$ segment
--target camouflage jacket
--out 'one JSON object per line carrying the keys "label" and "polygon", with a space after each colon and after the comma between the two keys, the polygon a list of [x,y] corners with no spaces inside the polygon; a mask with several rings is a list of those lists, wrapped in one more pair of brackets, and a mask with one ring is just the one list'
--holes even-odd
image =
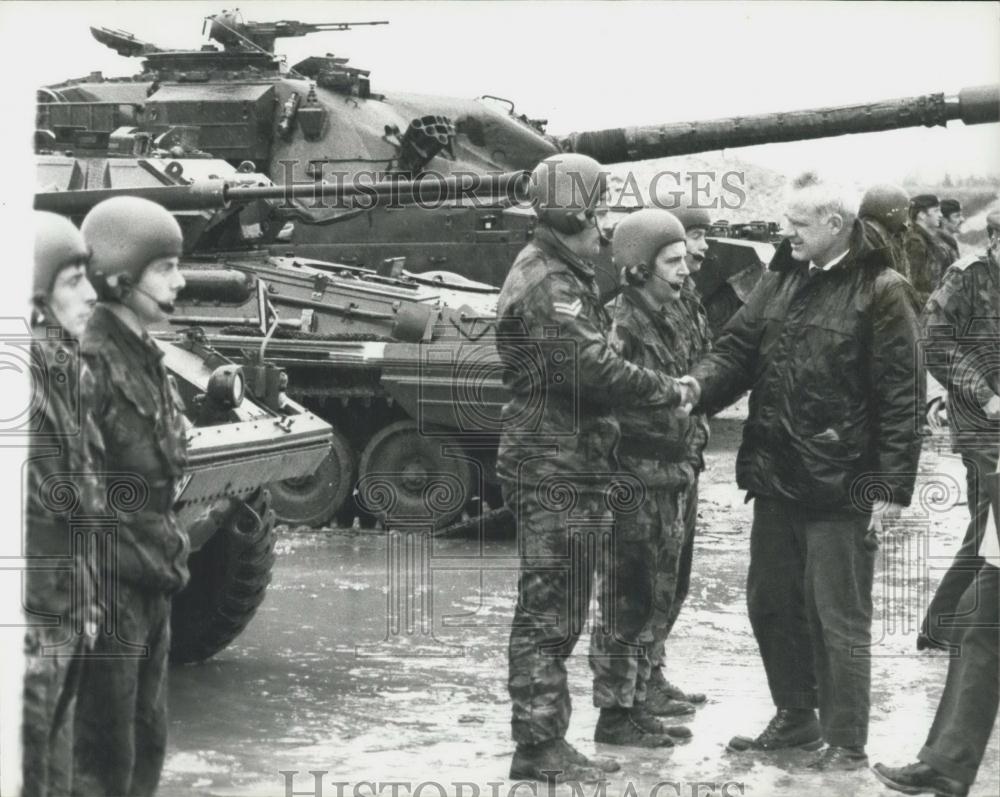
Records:
{"label": "camouflage jacket", "polygon": [[182,588],[188,579],[187,561],[189,544],[186,533],[179,527],[172,510],[174,493],[185,462],[185,432],[181,401],[173,381],[162,365],[162,353],[149,336],[139,337],[107,308],[99,303],[86,329],[82,349],[95,381],[94,412],[104,438],[108,504],[117,520],[117,578],[150,591],[173,592]]}
{"label": "camouflage jacket", "polygon": [[[629,286],[619,295],[615,307],[612,337],[615,347],[627,361],[675,377],[687,374],[703,348],[707,346],[707,322],[698,328],[697,306],[691,305],[691,299],[700,306],[697,295],[683,295],[680,300],[659,308],[653,307],[641,290]],[[707,426],[703,416],[690,418],[672,415],[662,421],[641,408],[624,408],[618,412],[622,435],[619,451],[623,463],[631,472],[641,476],[649,487],[661,475],[671,482],[677,481],[669,475],[670,466],[687,462],[697,471],[704,467],[701,455],[707,440]]]}
{"label": "camouflage jacket", "polygon": [[944,247],[947,251],[952,263],[960,259],[961,255],[960,247],[956,237],[943,229],[939,229],[938,235]]}
{"label": "camouflage jacket", "polygon": [[921,317],[924,348],[923,358],[932,376],[949,390],[948,414],[954,450],[983,450],[995,452],[1000,448],[1000,423],[986,418],[983,408],[989,399],[1000,392],[1000,267],[991,255],[969,255],[949,267],[940,285],[932,294]]}
{"label": "camouflage jacket", "polygon": [[792,258],[788,239],[779,246],[765,276],[706,356],[691,372],[702,385],[701,405],[709,410],[727,405],[744,391],[751,389],[748,414],[736,467],[738,485],[754,494],[795,501],[814,508],[844,510],[864,505],[865,496],[891,491],[892,500],[906,506],[911,500],[921,445],[920,426],[914,419],[923,409],[925,374],[916,361],[918,326],[910,285],[890,267],[883,251],[870,247],[860,221],[853,228],[848,255],[832,269],[809,275],[807,265]]}
{"label": "camouflage jacket", "polygon": [[904,241],[904,248],[908,271],[907,276],[917,295],[918,304],[922,307],[930,295],[940,282],[943,275],[954,259],[949,248],[939,236],[929,233],[914,221],[908,229]]}
{"label": "camouflage jacket", "polygon": [[[31,354],[34,373],[40,378],[35,383],[44,393],[37,424],[32,433],[26,476],[26,497],[25,550],[27,558],[52,557],[46,569],[30,566],[25,575],[25,608],[34,613],[57,615],[71,623],[99,619],[93,547],[87,545],[88,532],[105,519],[103,481],[98,475],[96,463],[100,461],[101,437],[89,409],[93,383],[90,371],[81,363],[78,343],[60,328],[36,329]],[[90,600],[86,605],[79,602],[81,596]]]}
{"label": "camouflage jacket", "polygon": [[534,240],[520,252],[505,281],[498,302],[497,348],[503,367],[503,380],[511,395],[502,412],[503,426],[498,455],[498,473],[509,491],[527,483],[536,486],[548,475],[564,474],[583,492],[604,492],[616,468],[614,452],[620,435],[615,409],[629,405],[656,409],[653,414],[668,416],[680,398],[674,380],[621,359],[609,343],[610,319],[601,303],[592,268],[566,250],[545,227],[539,227]]}

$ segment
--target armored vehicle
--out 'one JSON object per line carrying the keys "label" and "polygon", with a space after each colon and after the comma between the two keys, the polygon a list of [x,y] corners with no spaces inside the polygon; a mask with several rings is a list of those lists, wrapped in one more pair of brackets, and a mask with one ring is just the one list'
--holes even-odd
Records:
{"label": "armored vehicle", "polygon": [[[531,169],[540,159],[565,150],[585,153],[606,164],[696,153],[718,149],[916,126],[943,125],[954,119],[973,124],[1000,120],[1000,91],[997,86],[967,88],[954,95],[935,94],[848,106],[634,128],[613,128],[555,136],[546,133],[546,122],[517,113],[512,102],[487,95],[474,100],[382,92],[368,70],[352,66],[347,58],[327,53],[289,65],[274,51],[278,39],[350,28],[350,23],[249,22],[233,11],[207,18],[208,43],[198,50],[167,50],[121,31],[92,27],[95,38],[125,57],[142,59],[141,72],[130,79],[107,80],[99,73],[47,87],[39,91],[37,145],[53,153],[71,149],[78,158],[138,156],[158,150],[169,157],[215,157],[265,174],[278,184],[321,181],[345,183],[436,175],[480,174]],[[405,257],[409,272],[447,271],[499,287],[517,252],[533,234],[534,214],[502,197],[493,203],[457,201],[435,208],[319,208],[302,203],[285,208],[280,220],[247,223],[258,243],[276,252],[375,269],[388,258]],[[735,237],[714,242],[704,278],[720,295],[702,294],[711,315],[713,302],[735,306],[746,277],[737,278],[748,253]],[[617,283],[609,256],[599,265],[602,288],[609,293]],[[113,168],[84,171],[89,188],[100,177],[117,186],[119,177]]]}
{"label": "armored vehicle", "polygon": [[331,430],[326,423],[273,388],[282,381],[274,366],[237,366],[207,345],[196,330],[186,334],[178,333],[159,340],[167,370],[174,378],[184,403],[188,429],[188,465],[177,492],[175,509],[191,541],[190,582],[173,600],[171,660],[180,663],[204,660],[223,649],[242,632],[263,600],[274,562],[275,520],[268,484],[312,473],[329,451]]}

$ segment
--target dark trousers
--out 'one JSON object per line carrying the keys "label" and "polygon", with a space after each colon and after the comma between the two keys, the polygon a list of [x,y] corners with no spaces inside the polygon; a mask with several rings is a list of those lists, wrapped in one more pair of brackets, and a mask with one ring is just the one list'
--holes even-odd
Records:
{"label": "dark trousers", "polygon": [[958,603],[984,563],[979,551],[983,536],[987,528],[990,500],[987,488],[987,480],[997,467],[997,452],[970,451],[962,453],[962,459],[966,469],[968,502],[970,521],[963,541],[951,565],[942,579],[931,601],[921,627],[920,633],[942,644],[950,635],[948,628],[964,622],[957,611]]}
{"label": "dark trousers", "polygon": [[867,514],[847,512],[818,513],[793,502],[757,497],[754,507],[747,591],[749,617],[757,640],[774,703],[779,708],[819,708],[824,739],[833,746],[864,746],[867,740],[870,702],[872,591],[875,551],[866,545]]}
{"label": "dark trousers", "polygon": [[92,656],[84,664],[75,724],[73,794],[80,796],[114,795],[125,797],[145,797],[155,794],[165,756],[167,733],[167,664],[170,636],[170,598],[163,593],[140,590],[129,584],[118,583],[111,632],[99,634]]}
{"label": "dark trousers", "polygon": [[959,646],[958,654],[950,660],[945,689],[926,742],[917,758],[947,776],[969,784],[974,782],[997,716],[1000,684],[1000,664],[997,657],[1000,644],[1000,569],[985,563],[965,591],[957,605],[957,611],[964,619],[963,626],[950,631],[946,636],[947,642]]}

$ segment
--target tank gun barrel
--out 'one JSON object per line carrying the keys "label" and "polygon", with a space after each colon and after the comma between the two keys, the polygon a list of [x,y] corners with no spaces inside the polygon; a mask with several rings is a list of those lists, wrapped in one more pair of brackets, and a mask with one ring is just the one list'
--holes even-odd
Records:
{"label": "tank gun barrel", "polygon": [[605,164],[690,154],[726,148],[811,139],[922,126],[942,126],[955,119],[969,125],[1000,121],[1000,84],[965,88],[950,97],[941,93],[852,105],[734,117],[704,121],[684,122],[573,133],[560,141],[563,150],[586,154]]}
{"label": "tank gun barrel", "polygon": [[528,173],[522,171],[485,175],[466,174],[458,177],[423,176],[414,180],[387,180],[375,183],[348,185],[333,183],[303,183],[255,186],[236,185],[220,180],[209,180],[178,186],[45,192],[35,194],[34,208],[71,216],[83,215],[100,202],[116,196],[137,196],[157,202],[172,211],[217,210],[258,200],[306,201],[341,200],[357,197],[369,206],[386,203],[403,205],[438,202],[477,197],[518,199],[525,196]]}

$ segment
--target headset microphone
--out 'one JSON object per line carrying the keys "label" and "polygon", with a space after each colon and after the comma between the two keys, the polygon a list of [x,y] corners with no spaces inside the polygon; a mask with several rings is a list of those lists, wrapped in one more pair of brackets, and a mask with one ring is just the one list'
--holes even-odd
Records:
{"label": "headset microphone", "polygon": [[138,287],[133,285],[131,289],[146,296],[149,299],[154,302],[161,311],[166,314],[171,315],[175,312],[176,308],[175,304],[172,302],[168,303],[162,302],[158,300],[148,292]]}

